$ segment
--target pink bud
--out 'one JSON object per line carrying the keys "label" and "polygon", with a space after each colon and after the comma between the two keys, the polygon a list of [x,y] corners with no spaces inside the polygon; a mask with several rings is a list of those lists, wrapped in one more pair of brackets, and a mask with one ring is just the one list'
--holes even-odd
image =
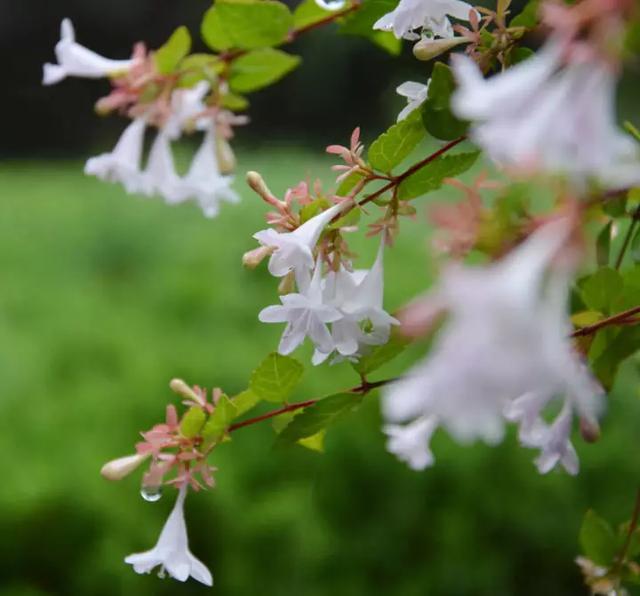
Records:
{"label": "pink bud", "polygon": [[172,391],[181,396],[194,401],[199,402],[200,400],[199,396],[195,392],[192,388],[188,386],[186,382],[181,379],[174,378],[170,381],[169,385]]}
{"label": "pink bud", "polygon": [[261,246],[257,248],[249,251],[244,254],[242,260],[243,265],[249,269],[253,269],[259,265],[265,257],[269,256],[273,251],[273,247]]}

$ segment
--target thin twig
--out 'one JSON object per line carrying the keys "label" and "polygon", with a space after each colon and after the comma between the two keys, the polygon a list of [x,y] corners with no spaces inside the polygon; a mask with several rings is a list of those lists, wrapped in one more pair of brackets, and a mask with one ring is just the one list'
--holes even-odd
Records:
{"label": "thin twig", "polygon": [[[616,324],[634,324],[640,320],[632,319],[632,317],[640,312],[640,306],[636,306],[601,320],[591,325],[586,326],[574,331],[571,335],[571,337],[580,337],[590,335],[596,332],[602,328]],[[627,319],[631,319],[628,322]]]}
{"label": "thin twig", "polygon": [[632,216],[632,220],[625,236],[623,244],[616,260],[615,267],[616,270],[620,268],[622,262],[632,238],[639,219],[640,219],[640,206],[638,206],[634,212]]}
{"label": "thin twig", "polygon": [[633,535],[637,528],[640,520],[640,489],[638,489],[636,496],[635,503],[626,538],[624,543],[620,551],[617,556],[617,563],[614,571],[614,575],[619,575],[622,569]]}

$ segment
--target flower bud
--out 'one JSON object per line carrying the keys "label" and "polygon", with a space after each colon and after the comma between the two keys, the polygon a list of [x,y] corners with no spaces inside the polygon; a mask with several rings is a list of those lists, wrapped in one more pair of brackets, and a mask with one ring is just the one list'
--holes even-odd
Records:
{"label": "flower bud", "polygon": [[236,159],[233,151],[229,143],[222,136],[218,135],[216,138],[216,155],[219,169],[221,174],[226,175],[232,174],[234,172],[236,165]]}
{"label": "flower bud", "polygon": [[444,53],[460,44],[469,43],[469,40],[464,37],[456,37],[448,39],[436,39],[424,38],[417,42],[413,47],[413,54],[418,60],[427,61],[432,59]]}
{"label": "flower bud", "polygon": [[101,469],[100,473],[105,478],[113,481],[120,480],[125,477],[137,468],[144,460],[148,458],[150,454],[146,453],[147,454],[135,454],[126,456],[107,462]]}
{"label": "flower bud", "polygon": [[580,432],[582,437],[586,442],[590,443],[594,443],[598,441],[600,437],[600,430],[599,426],[597,422],[593,420],[589,420],[585,418],[580,418]]}
{"label": "flower bud", "polygon": [[295,276],[293,271],[291,271],[282,278],[278,286],[278,291],[279,295],[285,295],[293,292],[295,284]]}
{"label": "flower bud", "polygon": [[200,398],[194,391],[186,382],[181,379],[174,378],[170,381],[169,386],[172,391],[181,396],[194,401],[199,402]]}
{"label": "flower bud", "polygon": [[255,192],[266,202],[275,206],[281,203],[270,191],[261,175],[257,172],[253,171],[249,171],[246,175],[247,182],[251,189]]}
{"label": "flower bud", "polygon": [[262,261],[265,257],[270,255],[273,251],[273,247],[261,246],[257,248],[249,251],[244,254],[242,260],[243,265],[249,269],[253,269],[257,267]]}

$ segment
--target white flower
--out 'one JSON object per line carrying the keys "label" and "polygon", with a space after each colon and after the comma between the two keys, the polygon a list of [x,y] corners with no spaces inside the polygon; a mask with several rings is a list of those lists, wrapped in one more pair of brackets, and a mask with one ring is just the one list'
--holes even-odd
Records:
{"label": "white flower", "polygon": [[186,581],[189,576],[208,586],[213,586],[213,578],[208,568],[189,551],[187,532],[184,515],[184,503],[187,489],[184,485],[180,490],[177,500],[162,530],[157,543],[151,550],[127,556],[125,562],[131,564],[138,574],[149,573],[157,566],[161,567],[159,574],[162,578],[165,571],[172,577],[182,582]]}
{"label": "white flower", "polygon": [[[364,346],[383,345],[388,341],[391,325],[400,323],[383,309],[384,282],[383,263],[384,242],[381,242],[375,262],[370,270],[350,272],[343,269],[335,273],[330,273],[326,278],[323,296],[325,302],[337,308],[342,315],[340,319],[332,323],[331,333],[335,350],[343,357],[355,356],[359,357]],[[313,359],[313,364],[320,364],[331,354],[316,350]]]}
{"label": "white flower", "polygon": [[428,96],[429,82],[426,85],[412,81],[408,81],[397,87],[396,92],[407,99],[407,106],[398,114],[397,121],[400,121],[404,119],[412,112],[421,106],[426,100]]}
{"label": "white flower", "polygon": [[163,129],[165,133],[171,140],[175,140],[179,138],[185,128],[192,128],[200,130],[208,129],[211,119],[206,117],[200,117],[207,108],[203,100],[210,88],[210,84],[206,81],[201,81],[191,88],[174,90],[171,95],[171,115],[164,124]]}
{"label": "white flower", "polygon": [[75,42],[75,35],[73,25],[69,19],[64,19],[61,24],[61,38],[54,48],[58,64],[44,64],[43,85],[51,85],[59,82],[68,76],[73,76],[89,78],[102,78],[129,69],[134,61],[130,60],[111,60],[100,55]]}
{"label": "white flower", "polygon": [[574,352],[567,331],[566,299],[568,294],[568,272],[556,273],[545,279],[551,263],[567,239],[570,229],[567,220],[558,220],[542,227],[502,260],[489,266],[476,268],[452,267],[444,275],[434,300],[445,304],[450,316],[438,338],[428,359],[385,391],[383,409],[386,421],[404,422],[423,416],[436,416],[458,442],[468,442],[478,438],[492,444],[501,440],[504,430],[504,410],[512,418],[521,422],[521,435],[530,445],[543,446],[541,437],[549,435],[541,430],[539,418],[542,409],[554,396],[564,394],[570,407],[588,420],[594,420],[599,410],[601,390]]}
{"label": "white flower", "polygon": [[86,163],[84,171],[88,175],[96,175],[100,180],[122,183],[129,193],[139,192],[142,188],[142,175],[140,167],[146,123],[144,118],[136,118],[125,130],[111,153],[105,153],[89,159]]}
{"label": "white flower", "polygon": [[459,86],[452,99],[452,107],[459,117],[474,121],[470,136],[497,162],[526,169],[535,169],[564,173],[580,188],[593,177],[610,188],[620,188],[640,183],[640,151],[637,144],[617,128],[615,110],[615,75],[610,65],[600,60],[567,64],[563,61],[565,43],[552,38],[537,55],[497,75],[485,80],[474,62],[468,56],[452,56],[453,69]]}
{"label": "white flower", "polygon": [[292,293],[280,297],[282,305],[268,306],[259,313],[259,321],[267,323],[287,323],[278,348],[279,353],[286,355],[295,350],[308,336],[312,341],[317,349],[324,353],[330,353],[334,347],[333,340],[325,324],[338,320],[342,315],[337,309],[324,303],[322,287],[322,266],[319,258],[312,278],[301,293]]}
{"label": "white flower", "polygon": [[170,204],[177,204],[187,199],[187,194],[180,178],[176,172],[169,136],[163,130],[159,130],[152,145],[147,164],[142,176],[142,191],[149,196],[158,194],[165,198],[166,202]]}
{"label": "white flower", "polygon": [[202,144],[193,158],[189,171],[182,180],[185,195],[196,198],[206,217],[213,217],[218,214],[220,200],[225,200],[231,203],[237,203],[240,199],[230,186],[234,178],[230,176],[223,176],[220,172],[216,155],[215,125],[211,124],[205,134]]}
{"label": "white flower", "polygon": [[270,273],[276,277],[284,277],[289,271],[294,270],[297,276],[302,272],[306,272],[312,269],[314,264],[313,250],[325,226],[344,208],[346,203],[340,203],[326,210],[310,219],[292,232],[279,233],[271,228],[257,232],[253,237],[259,241],[263,246],[271,247],[275,249],[269,260],[268,268]]}
{"label": "white flower", "polygon": [[389,424],[384,426],[383,431],[388,437],[387,450],[398,457],[402,461],[406,462],[412,470],[422,470],[434,464],[434,458],[429,446],[429,442],[438,425],[438,419],[433,416],[423,416],[406,425]]}
{"label": "white flower", "polygon": [[469,13],[474,10],[471,5],[459,0],[401,0],[396,8],[376,21],[373,28],[393,32],[397,39],[403,38],[409,40],[415,40],[420,38],[419,34],[415,33],[416,29],[425,28],[438,37],[447,38],[453,37],[454,33],[448,15],[467,22],[469,18]]}
{"label": "white flower", "polygon": [[538,469],[541,474],[549,473],[559,462],[569,474],[576,475],[579,470],[579,460],[570,439],[573,416],[571,404],[567,401],[562,411],[553,423],[539,438],[536,444],[529,445],[541,448],[541,453],[535,462]]}

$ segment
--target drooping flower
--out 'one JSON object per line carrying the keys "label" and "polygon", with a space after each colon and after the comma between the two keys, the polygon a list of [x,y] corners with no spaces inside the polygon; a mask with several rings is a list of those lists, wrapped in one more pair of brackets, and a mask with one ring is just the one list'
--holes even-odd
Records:
{"label": "drooping flower", "polygon": [[165,571],[172,577],[184,583],[190,576],[208,586],[213,586],[213,578],[208,568],[189,551],[188,544],[188,539],[184,513],[184,502],[188,488],[184,484],[180,489],[176,502],[162,530],[157,543],[151,550],[130,555],[125,558],[125,562],[132,565],[137,574],[150,573],[155,567],[160,566],[159,574],[162,578]]}
{"label": "drooping flower", "polygon": [[280,297],[282,305],[274,305],[264,308],[259,314],[259,321],[266,323],[287,323],[277,351],[285,356],[295,350],[303,341],[308,336],[319,351],[329,354],[333,349],[334,343],[326,324],[336,321],[342,317],[340,311],[334,307],[325,303],[323,298],[322,277],[322,265],[319,258],[310,282],[303,284],[303,289],[298,293],[292,293]]}
{"label": "drooping flower", "polygon": [[43,85],[49,85],[56,84],[68,76],[72,76],[88,78],[101,78],[128,70],[133,64],[133,60],[114,60],[106,58],[90,50],[76,42],[74,29],[71,21],[65,18],[61,24],[61,38],[54,48],[58,64],[45,64],[43,71]]}
{"label": "drooping flower", "polygon": [[196,199],[204,213],[208,217],[215,217],[219,210],[219,204],[222,199],[232,203],[236,203],[240,200],[238,196],[230,187],[234,177],[228,176],[223,176],[220,172],[216,155],[215,124],[211,124],[206,132],[201,145],[193,158],[189,171],[181,181],[185,194]]}
{"label": "drooping flower", "polygon": [[146,123],[144,118],[135,118],[123,132],[112,152],[99,155],[91,158],[86,162],[84,170],[85,174],[95,176],[104,181],[121,183],[130,194],[141,191],[143,187],[143,177],[140,168]]}
{"label": "drooping flower", "polygon": [[[383,261],[384,242],[381,242],[375,262],[370,270],[350,272],[343,269],[327,276],[323,295],[325,302],[337,308],[341,314],[341,318],[332,323],[331,334],[335,351],[341,356],[360,356],[363,349],[368,346],[385,344],[389,338],[391,326],[400,323],[385,311],[383,306],[384,284]],[[319,364],[328,358],[330,354],[317,349],[313,359],[313,364]]]}
{"label": "drooping flower", "polygon": [[426,85],[412,81],[408,81],[397,87],[396,92],[407,99],[407,106],[398,114],[397,121],[400,121],[404,119],[411,113],[422,105],[426,100],[428,96],[429,82]]}
{"label": "drooping flower", "polygon": [[593,178],[611,189],[626,187],[640,182],[640,150],[634,141],[620,131],[616,124],[615,105],[616,76],[613,68],[608,62],[593,55],[588,59],[567,57],[568,40],[552,38],[535,56],[489,79],[484,79],[476,64],[469,57],[458,55],[452,57],[453,70],[459,86],[452,99],[452,108],[458,116],[473,121],[471,136],[498,163],[528,171],[539,170],[565,174],[580,188]]}
{"label": "drooping flower", "polygon": [[165,134],[172,140],[179,139],[184,129],[194,129],[203,130],[209,128],[210,118],[204,115],[206,108],[204,101],[206,95],[210,89],[210,84],[206,81],[201,81],[193,87],[184,89],[179,88],[173,91],[171,95],[170,108],[170,114],[163,127]]}
{"label": "drooping flower", "polygon": [[[561,453],[554,464],[566,455],[559,446],[560,429],[550,434],[543,429],[541,411],[556,395],[564,395],[571,411],[589,420],[595,420],[599,410],[602,391],[573,350],[567,331],[566,301],[569,283],[568,271],[554,272],[550,280],[545,277],[569,236],[570,224],[564,219],[546,224],[500,261],[486,267],[466,268],[456,264],[446,271],[433,300],[448,310],[449,318],[437,339],[430,356],[403,379],[393,384],[384,392],[383,409],[386,420],[392,423],[403,423],[425,416],[435,416],[456,440],[466,443],[479,438],[491,444],[501,441],[504,430],[504,412],[511,404],[511,418],[521,422],[521,437],[525,445],[543,448],[545,470],[556,454]],[[541,397],[527,403],[513,401],[526,395]]]}
{"label": "drooping flower", "polygon": [[431,436],[438,426],[438,419],[433,416],[423,416],[406,425],[388,424],[384,426],[383,431],[388,437],[387,444],[387,450],[406,463],[413,470],[422,470],[434,464],[434,458],[429,446]]}
{"label": "drooping flower", "polygon": [[396,8],[376,21],[373,28],[393,32],[397,39],[417,40],[421,36],[414,30],[421,29],[426,29],[434,35],[443,38],[451,38],[454,34],[453,29],[448,17],[450,16],[460,20],[468,21],[470,12],[474,10],[472,6],[460,0],[401,0]]}
{"label": "drooping flower", "polygon": [[169,137],[161,128],[158,132],[152,145],[147,164],[142,176],[142,191],[149,196],[160,195],[170,204],[176,204],[186,200],[187,194],[181,180],[176,171]]}
{"label": "drooping flower", "polygon": [[295,271],[297,276],[302,275],[312,269],[314,264],[313,250],[323,230],[335,216],[339,214],[345,207],[345,203],[340,203],[333,206],[308,220],[294,231],[281,233],[270,228],[256,233],[253,237],[259,241],[262,246],[272,247],[274,251],[270,258],[268,266],[269,272],[276,277],[283,277],[291,270]]}

